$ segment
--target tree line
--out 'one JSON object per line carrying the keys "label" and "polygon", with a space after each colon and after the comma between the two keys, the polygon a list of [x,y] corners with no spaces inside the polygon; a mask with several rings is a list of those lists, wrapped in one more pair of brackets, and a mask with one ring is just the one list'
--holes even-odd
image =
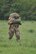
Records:
{"label": "tree line", "polygon": [[7,20],[9,16],[10,13],[17,12],[20,14],[22,20],[36,20],[36,0],[0,0],[0,19],[3,20]]}

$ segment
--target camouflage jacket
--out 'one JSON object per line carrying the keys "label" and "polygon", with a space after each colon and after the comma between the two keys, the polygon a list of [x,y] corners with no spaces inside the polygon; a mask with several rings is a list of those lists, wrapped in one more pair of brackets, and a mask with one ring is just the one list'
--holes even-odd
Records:
{"label": "camouflage jacket", "polygon": [[9,25],[12,24],[17,24],[21,25],[21,17],[16,13],[11,13],[9,17],[8,23]]}

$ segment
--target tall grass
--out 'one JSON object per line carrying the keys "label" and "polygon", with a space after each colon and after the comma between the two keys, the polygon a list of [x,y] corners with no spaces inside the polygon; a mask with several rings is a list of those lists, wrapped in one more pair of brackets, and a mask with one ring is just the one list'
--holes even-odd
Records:
{"label": "tall grass", "polygon": [[[13,39],[9,40],[8,37],[9,37],[8,34],[8,26],[7,21],[0,21],[0,54],[36,54],[36,21],[26,21],[22,22],[22,24],[19,29],[20,31],[20,35],[21,39],[20,42],[17,42],[16,40],[16,36],[14,34]],[[33,32],[30,32],[31,29]],[[33,23],[32,24],[32,22],[33,22]]]}

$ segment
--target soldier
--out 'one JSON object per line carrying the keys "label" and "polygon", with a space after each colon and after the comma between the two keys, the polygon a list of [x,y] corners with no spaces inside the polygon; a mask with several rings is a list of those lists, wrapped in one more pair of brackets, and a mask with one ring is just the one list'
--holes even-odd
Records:
{"label": "soldier", "polygon": [[17,41],[20,40],[20,34],[19,29],[19,25],[21,25],[21,19],[19,15],[20,14],[15,13],[11,13],[9,17],[8,23],[9,25],[9,38],[10,40],[13,36],[15,32],[16,38]]}

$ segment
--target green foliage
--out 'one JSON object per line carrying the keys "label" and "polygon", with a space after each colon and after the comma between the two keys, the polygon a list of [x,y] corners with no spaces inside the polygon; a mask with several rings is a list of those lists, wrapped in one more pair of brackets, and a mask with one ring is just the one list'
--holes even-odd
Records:
{"label": "green foliage", "polygon": [[1,10],[0,15],[0,19],[3,19],[1,18],[6,19],[7,19],[10,13],[14,12],[18,12],[20,15],[23,21],[24,20],[36,20],[36,0],[2,0],[4,1],[1,0],[0,3],[0,12]]}

